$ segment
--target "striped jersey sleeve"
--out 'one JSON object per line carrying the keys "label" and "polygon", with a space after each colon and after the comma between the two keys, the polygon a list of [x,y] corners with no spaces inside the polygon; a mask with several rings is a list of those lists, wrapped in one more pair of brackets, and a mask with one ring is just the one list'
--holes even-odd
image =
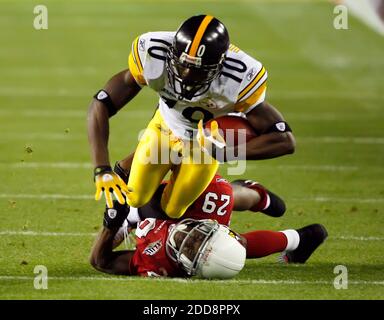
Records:
{"label": "striped jersey sleeve", "polygon": [[147,84],[144,76],[144,68],[145,58],[147,50],[146,45],[146,39],[145,35],[139,36],[133,41],[131,51],[128,58],[128,63],[129,69],[132,75],[136,81],[141,87]]}
{"label": "striped jersey sleeve", "polygon": [[237,98],[235,105],[235,111],[246,113],[250,111],[255,107],[265,100],[266,88],[266,83],[268,74],[264,66],[258,61],[254,60],[254,62],[248,68],[242,81]]}

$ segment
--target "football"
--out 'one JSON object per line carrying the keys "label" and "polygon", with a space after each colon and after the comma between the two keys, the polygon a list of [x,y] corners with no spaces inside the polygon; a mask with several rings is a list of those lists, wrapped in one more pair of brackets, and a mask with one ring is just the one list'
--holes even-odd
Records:
{"label": "football", "polygon": [[240,116],[230,115],[226,115],[213,119],[209,121],[205,124],[205,129],[209,132],[211,124],[213,120],[217,121],[220,132],[227,144],[227,146],[234,146],[246,143],[247,142],[258,135],[253,128],[246,118]]}

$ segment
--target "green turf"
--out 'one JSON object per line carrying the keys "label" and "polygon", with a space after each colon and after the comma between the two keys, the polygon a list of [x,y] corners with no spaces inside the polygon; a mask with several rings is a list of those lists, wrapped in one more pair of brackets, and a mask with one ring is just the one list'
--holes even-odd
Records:
{"label": "green turf", "polygon": [[[33,7],[41,1],[1,1],[0,22],[0,196],[0,299],[384,299],[383,257],[384,231],[383,207],[384,199],[384,136],[382,132],[384,120],[384,81],[383,39],[351,16],[348,30],[333,30],[333,7],[329,2],[315,1],[87,1],[44,1],[49,11],[49,30],[39,31],[33,29]],[[247,262],[243,271],[232,281],[182,281],[112,277],[95,272],[87,262],[93,238],[101,223],[103,204],[85,198],[92,197],[94,190],[86,132],[86,111],[92,95],[116,72],[125,68],[131,42],[140,33],[159,30],[173,30],[188,16],[202,12],[213,13],[228,26],[232,42],[263,62],[269,73],[268,100],[282,112],[293,129],[297,140],[297,150],[294,155],[278,159],[249,163],[244,177],[258,179],[286,199],[288,210],[284,218],[274,219],[251,213],[235,213],[231,224],[236,230],[297,228],[313,222],[323,223],[328,229],[330,237],[304,266],[279,265],[276,256]],[[111,122],[110,152],[113,160],[119,159],[134,149],[139,131],[145,127],[156,105],[156,95],[147,88]],[[35,290],[33,286],[34,265],[46,265],[50,277],[48,290]],[[344,265],[348,268],[349,285],[347,290],[336,290],[333,285],[335,265]],[[23,198],[22,195],[56,194],[86,197],[77,200]],[[53,168],[48,166],[55,163],[89,164],[83,168]],[[39,232],[77,233],[73,235],[43,235]],[[30,230],[38,235],[22,234]],[[226,176],[225,165],[221,171]]]}

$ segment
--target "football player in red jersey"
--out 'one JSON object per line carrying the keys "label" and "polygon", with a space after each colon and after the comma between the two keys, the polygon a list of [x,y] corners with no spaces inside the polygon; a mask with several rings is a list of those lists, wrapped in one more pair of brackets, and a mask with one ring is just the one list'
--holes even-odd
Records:
{"label": "football player in red jersey", "polygon": [[[233,209],[257,211],[265,207],[272,193],[254,181],[248,180],[238,180],[230,184],[217,174],[207,188],[193,204],[188,208],[182,220],[167,220],[166,213],[162,213],[159,198],[166,183],[162,184],[150,202],[142,208],[130,208],[115,201],[114,208],[106,208],[104,216],[104,227],[92,250],[91,263],[96,269],[106,273],[133,275],[152,276],[171,276],[176,277],[198,275],[205,277],[228,278],[234,276],[243,268],[241,250],[237,243],[242,243],[246,249],[246,258],[259,258],[275,253],[282,252],[281,258],[287,263],[304,263],[314,251],[327,237],[327,230],[321,224],[313,224],[297,230],[292,229],[281,231],[258,230],[240,234],[230,231],[226,234],[232,235],[237,242],[233,242],[225,235],[215,237],[216,241],[211,254],[204,254],[203,242],[210,239],[197,235],[191,236],[186,232],[187,246],[182,246],[183,242],[172,241],[172,233],[169,229],[183,231],[192,231],[184,226],[184,221],[200,219],[220,222],[217,229],[226,230],[224,225],[229,225]],[[133,251],[113,251],[117,238],[121,230],[138,223],[136,231],[137,248]],[[212,257],[216,263],[206,263],[206,260],[198,260],[198,256]],[[207,271],[207,265],[214,265],[214,268]],[[229,261],[224,265],[216,262],[218,261]],[[229,271],[234,264],[236,272]],[[166,250],[173,245],[173,250]],[[274,195],[277,199],[283,203],[281,199]],[[271,215],[272,211],[264,212]],[[185,259],[188,251],[189,258]]]}
{"label": "football player in red jersey", "polygon": [[[243,268],[246,257],[246,252],[240,237],[226,226],[220,225],[217,221],[208,219],[201,220],[187,219],[177,222],[173,220],[158,220],[154,218],[148,218],[138,223],[136,231],[136,249],[128,251],[112,251],[115,234],[119,227],[115,224],[123,215],[117,220],[106,222],[93,248],[91,256],[91,264],[98,270],[107,273],[125,275],[153,276],[186,277],[197,275],[206,278],[230,278],[234,276]],[[118,210],[118,215],[124,211]],[[122,206],[115,202],[120,209]]]}

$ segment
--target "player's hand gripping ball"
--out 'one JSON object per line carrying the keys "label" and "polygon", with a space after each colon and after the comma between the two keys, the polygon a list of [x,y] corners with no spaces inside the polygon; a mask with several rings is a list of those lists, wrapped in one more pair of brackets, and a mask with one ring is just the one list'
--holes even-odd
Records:
{"label": "player's hand gripping ball", "polygon": [[218,126],[218,131],[223,138],[225,142],[227,147],[233,147],[238,145],[245,144],[258,135],[253,128],[246,118],[238,116],[227,115],[225,116],[219,117],[213,120],[208,121],[205,125],[205,129],[208,131],[212,122],[215,121]]}

